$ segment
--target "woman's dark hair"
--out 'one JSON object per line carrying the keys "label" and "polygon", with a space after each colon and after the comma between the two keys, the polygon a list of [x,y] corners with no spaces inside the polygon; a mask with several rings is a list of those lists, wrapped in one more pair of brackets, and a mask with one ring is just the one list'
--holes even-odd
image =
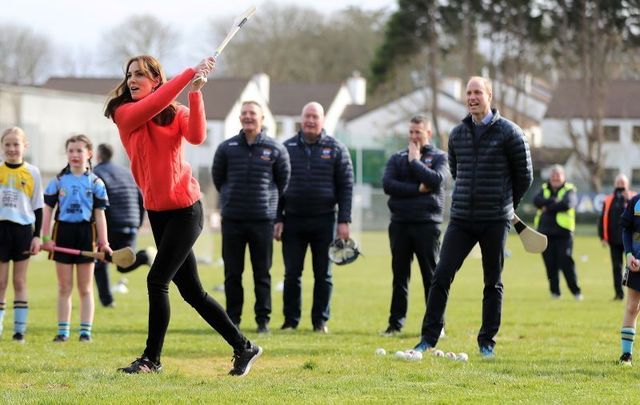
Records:
{"label": "woman's dark hair", "polygon": [[[138,62],[139,67],[146,76],[151,79],[159,79],[159,83],[155,90],[167,81],[163,70],[158,60],[151,56],[145,55],[141,55],[132,58],[125,64],[125,76],[123,80],[115,89],[110,92],[108,100],[106,104],[104,115],[108,118],[114,119],[114,114],[117,108],[125,103],[134,102],[127,84],[128,73],[130,66],[133,62]],[[167,107],[152,119],[153,122],[161,126],[165,126],[171,124],[176,114],[176,103],[175,101]]]}

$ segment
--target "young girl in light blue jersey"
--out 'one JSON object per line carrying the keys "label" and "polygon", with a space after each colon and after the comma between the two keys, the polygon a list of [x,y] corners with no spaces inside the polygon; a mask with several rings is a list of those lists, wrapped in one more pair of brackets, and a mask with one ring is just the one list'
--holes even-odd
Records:
{"label": "young girl in light blue jersey", "polygon": [[13,340],[24,344],[28,312],[27,277],[26,277],[30,254],[39,253],[41,242],[39,237],[42,220],[43,195],[40,172],[36,167],[24,161],[24,152],[28,145],[26,136],[21,128],[13,127],[4,131],[0,138],[0,142],[4,156],[4,161],[0,166],[0,334],[2,334],[6,300],[6,291],[8,286],[10,261],[13,261],[14,315],[14,329]]}
{"label": "young girl in light blue jersey", "polygon": [[[91,158],[94,150],[90,139],[84,135],[76,135],[68,139],[65,144],[68,165],[47,185],[44,194],[43,249],[52,252],[55,246],[89,251],[93,251],[97,244],[98,249],[108,254],[112,253],[107,238],[107,227],[104,210],[109,205],[104,182],[91,171]],[[72,307],[71,294],[73,286],[73,265],[77,267],[77,283],[80,299],[80,342],[90,342],[94,311],[93,282],[94,259],[92,258],[56,252],[50,255],[56,262],[56,269],[58,281],[58,332],[53,342],[65,342],[69,339],[71,311]],[[51,228],[53,210],[56,206],[55,223]]]}

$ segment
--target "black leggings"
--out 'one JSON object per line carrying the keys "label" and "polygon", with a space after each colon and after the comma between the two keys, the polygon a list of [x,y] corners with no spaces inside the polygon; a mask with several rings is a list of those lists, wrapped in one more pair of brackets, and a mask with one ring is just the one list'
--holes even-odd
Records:
{"label": "black leggings", "polygon": [[246,339],[233,324],[222,307],[204,291],[199,278],[196,261],[192,248],[203,228],[202,204],[198,201],[190,207],[167,211],[147,211],[158,253],[147,277],[147,283],[149,298],[149,324],[147,344],[144,354],[152,361],[159,362],[163,344],[170,318],[170,302],[168,294],[170,281],[174,282],[184,300],[194,307],[203,319],[213,328],[236,350],[240,350],[246,345]]}

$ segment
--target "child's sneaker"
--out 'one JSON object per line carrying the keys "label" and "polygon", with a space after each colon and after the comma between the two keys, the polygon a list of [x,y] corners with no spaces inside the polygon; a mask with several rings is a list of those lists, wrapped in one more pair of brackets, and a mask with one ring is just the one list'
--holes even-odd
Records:
{"label": "child's sneaker", "polygon": [[128,374],[156,373],[160,372],[162,368],[162,364],[158,363],[157,364],[153,362],[145,356],[144,356],[135,360],[127,367],[122,368],[118,368],[118,371]]}
{"label": "child's sneaker", "polygon": [[234,357],[233,355],[234,362],[232,370],[230,370],[229,375],[241,377],[247,375],[250,370],[252,365],[261,355],[263,351],[261,347],[256,345],[250,344],[250,346],[241,351],[234,351]]}
{"label": "child's sneaker", "polygon": [[17,332],[13,335],[12,340],[18,343],[24,344],[25,342],[25,338],[24,334]]}
{"label": "child's sneaker", "polygon": [[632,364],[632,354],[630,353],[623,353],[620,358],[619,361],[620,364],[624,366],[631,366]]}
{"label": "child's sneaker", "polygon": [[90,335],[84,334],[80,334],[79,339],[80,342],[89,343],[92,341],[92,337]]}
{"label": "child's sneaker", "polygon": [[56,335],[53,340],[53,342],[59,343],[63,342],[67,342],[69,338],[68,336],[64,335]]}

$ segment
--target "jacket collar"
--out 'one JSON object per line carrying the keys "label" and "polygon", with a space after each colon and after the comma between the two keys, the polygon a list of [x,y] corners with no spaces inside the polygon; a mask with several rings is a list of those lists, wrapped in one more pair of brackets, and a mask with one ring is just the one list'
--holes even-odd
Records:
{"label": "jacket collar", "polygon": [[[492,108],[491,111],[493,115],[492,119],[487,126],[487,127],[491,127],[492,126],[501,118],[498,110]],[[462,121],[468,128],[473,129],[474,125],[473,120],[471,114],[468,114]]]}
{"label": "jacket collar", "polygon": [[[325,142],[327,140],[328,136],[325,131],[326,130],[322,129],[319,137],[316,143],[317,144],[321,144]],[[305,143],[304,138],[303,132],[300,130],[297,135],[297,140],[298,144],[304,146]]]}
{"label": "jacket collar", "polygon": [[[254,144],[259,144],[263,142],[265,137],[266,137],[266,132],[264,127],[263,127],[258,135],[257,134],[256,140]],[[247,145],[248,145],[248,143],[245,134],[243,130],[240,130],[239,135],[238,135],[242,141],[243,142]]]}

